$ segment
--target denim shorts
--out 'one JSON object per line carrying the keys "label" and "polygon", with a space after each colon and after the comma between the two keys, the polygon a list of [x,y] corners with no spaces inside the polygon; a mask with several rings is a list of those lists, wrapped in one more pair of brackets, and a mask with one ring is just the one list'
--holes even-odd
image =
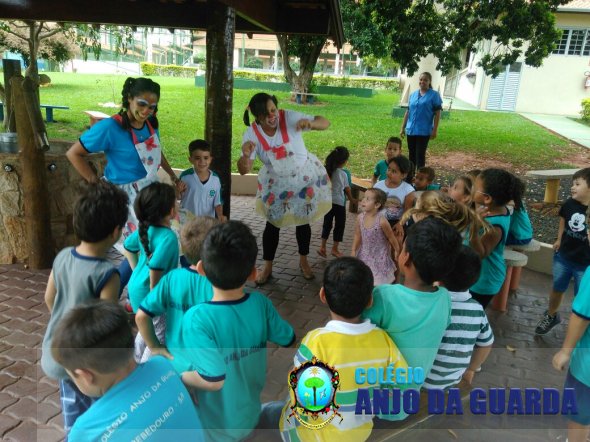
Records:
{"label": "denim shorts", "polygon": [[574,415],[567,415],[567,418],[572,421],[585,426],[590,425],[590,386],[587,385],[577,380],[571,373],[572,372],[568,370],[567,376],[565,382],[564,388],[573,388],[575,393],[576,403],[578,414]]}
{"label": "denim shorts", "polygon": [[553,265],[553,290],[557,292],[565,292],[569,285],[570,280],[574,278],[574,296],[577,294],[582,278],[587,266],[571,262],[560,255],[558,251],[554,254]]}

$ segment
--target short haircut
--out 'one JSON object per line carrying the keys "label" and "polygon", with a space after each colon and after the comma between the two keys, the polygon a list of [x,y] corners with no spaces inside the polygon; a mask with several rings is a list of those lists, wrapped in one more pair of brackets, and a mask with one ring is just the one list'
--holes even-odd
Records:
{"label": "short haircut", "polygon": [[443,279],[444,286],[449,290],[455,292],[462,292],[467,290],[476,283],[479,278],[482,264],[481,259],[477,253],[473,249],[466,245],[462,245],[456,260],[455,266],[452,272]]}
{"label": "short haircut", "polygon": [[580,170],[579,170],[573,175],[572,180],[581,179],[585,180],[588,186],[590,187],[590,168],[584,168]]}
{"label": "short haircut", "polygon": [[385,205],[387,201],[387,193],[381,189],[375,188],[370,188],[365,191],[365,193],[371,192],[374,196],[375,202],[380,204],[380,208],[384,208]]}
{"label": "short haircut", "polygon": [[388,166],[393,162],[395,162],[399,169],[402,174],[406,174],[410,173],[412,168],[412,164],[408,158],[402,155],[399,156],[395,157],[394,157],[389,160],[388,161]]}
{"label": "short haircut", "polygon": [[181,247],[185,257],[193,265],[197,263],[201,258],[201,250],[202,244],[207,234],[215,225],[219,224],[219,220],[211,217],[203,216],[199,216],[186,222],[181,231],[180,238]]}
{"label": "short haircut", "polygon": [[201,260],[206,275],[213,286],[222,290],[230,290],[238,288],[245,284],[254,267],[258,251],[256,240],[249,227],[240,221],[231,221],[215,226],[210,230],[203,243],[201,250]]}
{"label": "short haircut", "polygon": [[52,354],[55,360],[66,369],[72,372],[76,369],[90,369],[104,374],[114,372],[127,364],[133,359],[134,341],[127,314],[122,306],[112,302],[99,300],[75,307],[62,319],[54,334],[52,342]]}
{"label": "short haircut", "polygon": [[197,139],[190,142],[188,147],[189,153],[189,157],[194,151],[199,150],[209,152],[211,152],[211,148],[209,143],[206,141],[201,139]]}
{"label": "short haircut", "polygon": [[358,259],[353,257],[342,257],[329,262],[325,270],[323,280],[323,286],[327,302],[331,312],[348,319],[358,317],[368,305],[371,297],[374,281],[372,271],[365,263]]}
{"label": "short haircut", "polygon": [[82,193],[74,205],[73,222],[74,231],[80,240],[91,243],[99,242],[103,240],[114,231],[116,227],[123,227],[128,219],[129,210],[128,208],[129,200],[127,194],[113,184],[102,180],[92,183],[86,183],[83,187]]}
{"label": "short haircut", "polygon": [[437,281],[441,281],[454,269],[455,263],[461,247],[462,240],[460,235],[456,229],[444,221],[433,217],[429,217],[412,225],[408,230],[405,242],[405,249],[409,254],[411,260],[416,269],[421,280],[426,284],[431,284]]}
{"label": "short haircut", "polygon": [[402,145],[402,141],[401,138],[393,136],[387,140],[387,142],[386,146],[390,143],[398,144],[400,147],[401,149]]}
{"label": "short haircut", "polygon": [[419,168],[418,173],[420,173],[426,175],[428,181],[431,182],[434,180],[435,176],[435,171],[433,168],[425,166],[426,167],[423,167]]}

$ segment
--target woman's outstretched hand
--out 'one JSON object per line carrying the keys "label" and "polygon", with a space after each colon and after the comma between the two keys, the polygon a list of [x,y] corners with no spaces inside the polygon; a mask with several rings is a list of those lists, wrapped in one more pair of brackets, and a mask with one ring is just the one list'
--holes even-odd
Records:
{"label": "woman's outstretched hand", "polygon": [[296,130],[300,131],[303,130],[311,130],[312,128],[312,121],[308,119],[300,119],[296,124]]}
{"label": "woman's outstretched hand", "polygon": [[246,141],[242,146],[242,155],[245,157],[250,158],[251,154],[254,152],[255,148],[255,144],[251,141]]}

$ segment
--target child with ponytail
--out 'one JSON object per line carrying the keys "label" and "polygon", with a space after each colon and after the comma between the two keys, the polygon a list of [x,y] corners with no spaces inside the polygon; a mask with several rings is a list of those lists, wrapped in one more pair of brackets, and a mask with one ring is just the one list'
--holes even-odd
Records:
{"label": "child with ponytail", "polygon": [[[146,296],[157,284],[163,275],[178,267],[179,250],[177,237],[170,227],[171,219],[175,216],[176,208],[176,196],[174,188],[164,183],[155,182],[142,189],[139,193],[134,203],[134,209],[139,222],[138,229],[124,241],[125,254],[133,270],[128,286],[129,299],[134,313],[136,313],[141,303]],[[144,362],[151,354],[139,332],[136,339],[136,359]],[[153,319],[155,332],[159,340],[163,342],[165,334],[165,317],[159,316]]]}
{"label": "child with ponytail", "polygon": [[520,180],[508,171],[494,168],[483,170],[476,178],[474,188],[474,201],[478,207],[477,210],[492,227],[489,231],[485,232],[481,235],[472,235],[470,245],[482,257],[482,267],[480,278],[470,289],[472,296],[485,308],[491,300],[500,290],[506,275],[506,267],[503,254],[510,226],[510,213],[507,207],[508,202],[513,201],[515,210],[520,210],[522,206],[522,194],[523,186]]}

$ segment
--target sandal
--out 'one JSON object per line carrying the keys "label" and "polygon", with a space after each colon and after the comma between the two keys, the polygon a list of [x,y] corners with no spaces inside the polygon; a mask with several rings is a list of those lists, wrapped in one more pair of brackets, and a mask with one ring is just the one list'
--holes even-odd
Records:
{"label": "sandal", "polygon": [[313,280],[315,277],[315,275],[311,269],[307,270],[309,271],[304,270],[302,266],[300,264],[300,269],[305,280]]}
{"label": "sandal", "polygon": [[327,258],[327,254],[325,250],[319,249],[317,250],[317,254],[324,258]]}
{"label": "sandal", "polygon": [[261,272],[261,274],[257,276],[256,280],[255,281],[256,285],[259,286],[266,284],[272,277],[272,272],[268,273],[270,274],[265,275],[264,272]]}
{"label": "sandal", "polygon": [[345,255],[342,252],[338,251],[337,252],[333,251],[332,250],[331,255],[337,258],[339,258],[343,256]]}

